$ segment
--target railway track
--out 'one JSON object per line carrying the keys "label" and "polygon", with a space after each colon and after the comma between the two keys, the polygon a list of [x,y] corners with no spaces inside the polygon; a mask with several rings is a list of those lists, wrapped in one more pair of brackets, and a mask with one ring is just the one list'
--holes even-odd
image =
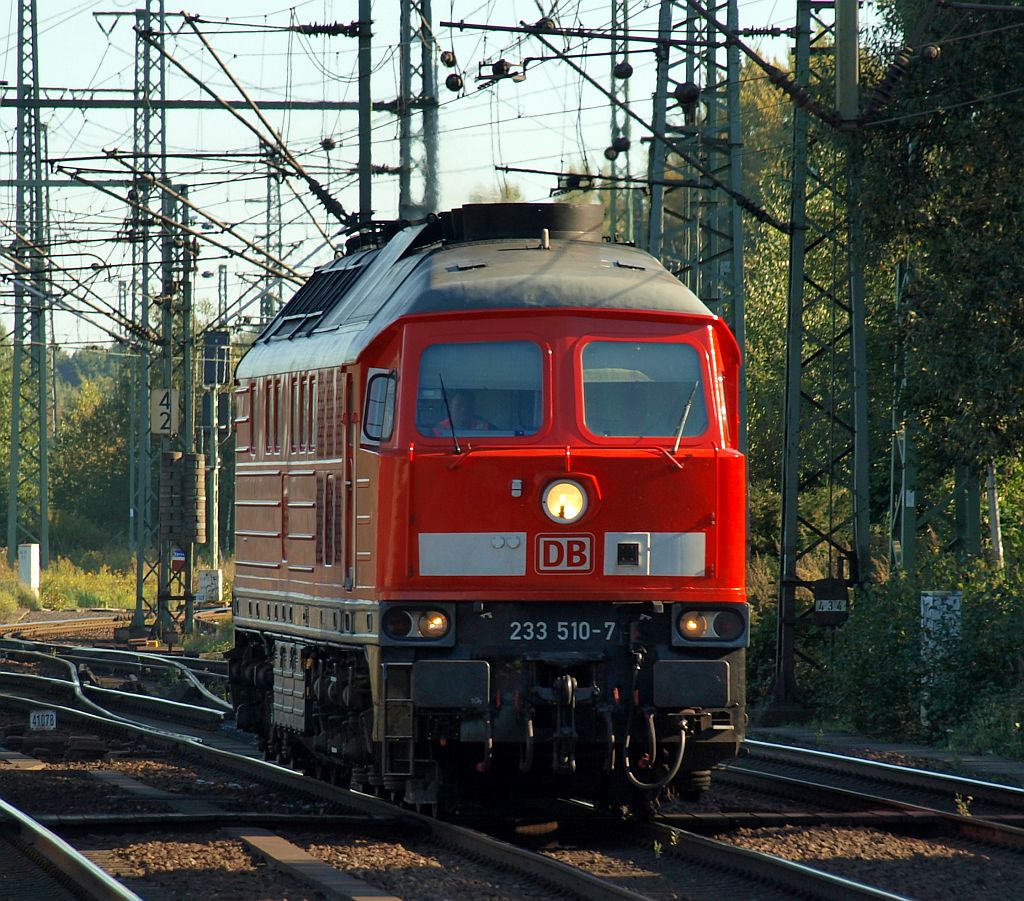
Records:
{"label": "railway track", "polygon": [[819,783],[948,813],[969,814],[972,819],[980,819],[1011,826],[1024,825],[1024,788],[912,767],[767,742],[747,740],[741,757],[725,769],[725,773],[772,774],[813,783]]}
{"label": "railway track", "polygon": [[[629,898],[676,897],[679,884],[694,892],[725,891],[732,898],[783,898],[892,897],[764,855],[753,854],[661,824],[631,830],[626,849],[583,852],[593,861],[617,858],[620,862],[660,843],[662,847],[636,888],[631,877],[614,879],[600,867],[586,866],[578,851],[562,846],[538,851],[514,847],[480,832],[403,812],[398,814],[390,803],[309,780],[299,775],[248,756],[225,752],[161,733],[152,733],[153,742],[166,743],[187,757],[211,755],[243,779],[257,779],[278,790],[283,785],[290,796],[332,800],[342,806],[338,810],[309,812],[231,810],[226,812],[201,808],[202,796],[183,803],[187,809],[173,812],[149,809],[116,810],[88,814],[77,811],[43,811],[39,818],[44,824],[69,834],[79,831],[113,833],[119,828],[167,832],[187,820],[190,829],[207,828],[207,843],[226,830],[251,829],[254,820],[297,847],[313,842],[325,856],[345,857],[346,849],[337,847],[337,834],[356,826],[341,816],[387,817],[391,840],[399,823],[408,831],[413,823],[429,837],[429,846],[465,861],[513,870],[520,879],[583,898]],[[101,730],[124,730],[125,725],[82,713],[83,721]],[[166,804],[168,797],[151,791],[139,797],[148,804]],[[119,857],[108,851],[102,859],[117,873]],[[623,833],[621,821],[608,822],[607,834]],[[124,777],[109,783],[124,790]],[[70,794],[80,798],[87,795],[80,787]],[[127,803],[120,793],[111,799],[119,804]],[[197,776],[206,784],[216,782],[208,776]],[[19,702],[23,708],[37,702],[27,699]],[[370,827],[365,821],[360,828],[363,835]],[[590,817],[590,832],[597,821]],[[512,895],[523,896],[518,886]]]}
{"label": "railway track", "polygon": [[[635,832],[646,837],[646,847],[620,834],[618,842],[596,841],[593,826],[561,831],[558,847],[549,852],[654,897],[704,897],[715,895],[740,898],[833,897],[912,897],[917,899],[1014,897],[1024,874],[1024,831],[1005,824],[1017,820],[1024,795],[1019,788],[833,755],[808,754],[800,749],[768,747],[754,741],[748,755],[718,772],[710,797],[700,809],[663,815],[654,823],[633,826]],[[982,802],[977,816],[963,816],[964,802],[976,795]],[[774,767],[800,771],[799,776],[768,772]],[[793,868],[787,873],[778,858],[788,859]],[[847,779],[860,788],[836,787]],[[960,815],[942,808],[960,805]],[[913,795],[913,804],[898,798]]]}
{"label": "railway track", "polygon": [[[117,715],[123,718],[139,717],[172,723],[181,722],[209,731],[217,729],[229,716],[230,705],[203,689],[202,704],[179,703],[135,690],[122,690],[103,687],[90,674],[89,681],[83,681],[80,663],[76,663],[73,654],[70,658],[52,653],[8,647],[0,652],[0,688],[18,692],[23,689],[47,700],[89,710],[100,715]],[[129,683],[142,688],[141,683]]]}
{"label": "railway track", "polygon": [[[258,824],[295,848],[315,848],[321,857],[345,868],[359,867],[367,846],[356,856],[353,842],[368,842],[381,853],[369,817],[389,818],[390,841],[401,832],[403,852],[388,851],[385,857],[415,849],[413,870],[449,874],[445,854],[457,855],[454,868],[512,866],[528,884],[546,891],[566,891],[579,897],[686,898],[716,895],[733,898],[929,898],[942,896],[903,889],[908,880],[889,865],[876,876],[869,861],[846,872],[819,849],[831,841],[844,848],[857,836],[876,846],[900,847],[910,841],[923,860],[958,853],[966,860],[994,860],[1005,881],[1014,886],[1024,877],[1024,832],[1006,825],[1020,815],[1022,792],[1018,789],[753,741],[748,754],[718,774],[715,793],[726,795],[723,809],[670,814],[653,823],[625,825],[619,820],[602,821],[576,804],[556,836],[539,849],[533,839],[521,858],[494,860],[495,850],[479,850],[480,832],[441,834],[440,830],[461,828],[398,810],[388,802],[309,780],[295,773],[254,759],[255,747],[232,734],[202,729],[192,722],[193,738],[163,736],[192,753],[217,753],[212,744],[232,748],[232,767],[255,768],[245,779],[284,778],[293,797],[313,796],[346,805],[345,812],[227,811],[201,811],[194,802],[188,811],[168,812],[43,813],[39,821],[58,830],[86,829],[113,835],[127,823],[160,835],[185,820],[206,831],[206,841],[216,843]],[[108,661],[106,652],[77,649],[58,661],[46,654],[47,666],[73,668],[82,660]],[[540,856],[587,880],[568,889],[549,875]],[[983,816],[959,817],[946,810],[958,798],[973,798]],[[167,708],[167,721],[186,731],[177,707]],[[394,861],[382,864],[377,877],[386,884]],[[505,842],[492,839],[502,855],[513,853]],[[835,783],[847,778],[856,784],[837,789]],[[118,872],[118,858],[107,855],[108,864]],[[129,656],[117,664],[143,665]],[[999,884],[991,884],[988,895],[1000,894]],[[89,694],[90,703],[99,703],[105,696]],[[904,799],[908,791],[917,795],[912,803]]]}
{"label": "railway track", "polygon": [[[641,899],[640,895],[542,855],[510,845],[461,826],[402,811],[385,801],[314,781],[292,771],[247,756],[218,749],[188,739],[67,708],[56,708],[57,718],[103,737],[128,735],[158,755],[150,760],[138,749],[131,756],[133,771],[174,767],[190,789],[188,793],[154,787],[152,774],[137,778],[124,774],[102,777],[104,799],[123,809],[35,811],[35,815],[63,834],[86,828],[92,836],[102,827],[109,834],[127,830],[136,840],[142,827],[148,828],[147,842],[158,841],[152,834],[201,826],[209,829],[204,842],[239,841],[242,834],[250,837],[249,849],[269,858],[274,866],[283,867],[288,859],[305,862],[295,872],[322,872],[299,842],[309,841],[327,857],[342,853],[336,848],[324,848],[325,841],[342,827],[362,833],[386,823],[390,842],[397,831],[420,837],[432,855],[458,869],[470,867],[489,872],[490,890],[497,897],[568,897],[603,899]],[[257,785],[262,807],[239,809],[227,787],[235,783],[245,786]],[[24,713],[39,706],[39,699],[2,695],[0,706]],[[79,775],[74,790],[61,793],[59,803],[89,796],[83,787],[98,777]],[[267,801],[283,799],[287,803],[314,805],[312,810],[266,809]],[[101,860],[123,861],[117,853],[89,847]],[[339,891],[326,882],[311,885],[312,891],[330,895]],[[142,893],[146,899],[163,897],[159,886]],[[517,884],[513,890],[501,892],[511,873]],[[173,802],[185,808],[169,813],[160,806]],[[212,810],[202,804],[211,801],[211,793],[218,809]],[[115,759],[127,760],[123,746]],[[10,782],[10,775],[4,772],[0,785]],[[272,835],[265,834],[267,824],[275,825]],[[197,793],[195,785],[213,785]],[[99,762],[92,762],[86,769],[97,770]],[[142,782],[144,787],[132,786],[132,781]],[[251,824],[260,821],[263,832]],[[147,854],[161,855],[150,847]],[[180,882],[175,889],[182,897]]]}
{"label": "railway track", "polygon": [[[68,638],[90,637],[100,642],[117,645],[114,632],[127,626],[131,618],[131,611],[96,608],[98,612],[83,616],[73,616],[47,620],[38,620],[0,625],[0,639],[29,640],[40,642],[62,640]],[[197,611],[194,616],[196,623],[217,624],[231,619],[230,608],[223,607]],[[146,653],[160,653],[155,641],[148,641]]]}
{"label": "railway track", "polygon": [[561,831],[557,842],[544,850],[545,854],[583,868],[652,899],[702,899],[706,898],[757,899],[761,901],[789,901],[794,898],[813,899],[905,899],[904,895],[872,886],[867,880],[855,881],[771,854],[748,849],[729,842],[699,835],[662,821],[599,830],[581,823]]}

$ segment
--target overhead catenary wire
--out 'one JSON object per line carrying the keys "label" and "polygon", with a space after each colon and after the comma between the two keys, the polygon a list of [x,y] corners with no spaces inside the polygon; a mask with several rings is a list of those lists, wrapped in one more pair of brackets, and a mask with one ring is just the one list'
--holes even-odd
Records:
{"label": "overhead catenary wire", "polygon": [[[105,326],[89,318],[86,314],[66,303],[62,297],[46,293],[30,283],[24,281],[14,273],[6,254],[0,251],[0,262],[9,267],[10,274],[6,276],[21,290],[37,297],[42,301],[41,308],[45,310],[55,306],[72,315],[87,322],[91,326],[101,331],[120,343],[128,344],[127,339],[110,330]],[[9,334],[13,336],[13,331]]]}
{"label": "overhead catenary wire", "polygon": [[[93,294],[102,307],[84,297],[65,292],[65,296],[73,296],[98,314],[110,317],[127,332],[131,333],[144,340],[153,341],[157,340],[157,333],[145,329],[123,316],[77,278],[58,265],[54,265],[55,269],[68,275],[78,287],[87,293]],[[21,275],[19,271],[30,272],[32,267],[13,252],[0,246],[0,255],[8,266],[16,275]],[[6,222],[6,226],[17,239],[21,246],[27,247],[48,260],[51,264],[55,263],[46,250],[18,231],[15,227]],[[37,289],[33,287],[30,292],[37,293]]]}
{"label": "overhead catenary wire", "polygon": [[224,222],[217,217],[193,203],[190,199],[163,182],[151,173],[145,172],[130,164],[116,150],[109,153],[110,158],[119,163],[138,177],[147,181],[178,202],[184,205],[221,229],[223,233],[230,234],[252,250],[265,256],[273,265],[297,278],[299,274],[284,262],[272,254],[269,250],[258,245],[253,241],[236,232],[230,224]]}
{"label": "overhead catenary wire", "polygon": [[[663,141],[682,159],[707,179],[710,184],[726,193],[743,209],[759,220],[776,228],[785,233],[789,233],[791,225],[780,220],[754,201],[725,184],[708,166],[682,150],[669,136],[659,132],[628,106],[622,105],[624,111],[659,140]],[[572,60],[565,60],[566,64],[577,70],[585,79],[613,102],[617,102],[609,91]],[[535,29],[535,37],[553,52],[558,53],[557,48]]]}
{"label": "overhead catenary wire", "polygon": [[[502,150],[500,154],[502,161],[511,165],[529,166],[534,158],[538,161],[544,160],[542,154],[524,153],[522,149],[541,149],[533,136],[542,137],[544,143],[558,131],[558,118],[567,116],[566,109],[550,112],[544,107],[538,108],[537,100],[551,93],[547,83],[551,79],[539,78],[535,85],[532,76],[529,82],[513,94],[505,90],[490,91],[493,101],[493,114],[489,116],[481,101],[486,102],[484,97],[476,97],[476,107],[472,106],[475,92],[448,100],[442,99],[442,107],[452,104],[461,104],[469,109],[468,121],[453,121],[452,117],[448,116],[449,127],[440,128],[440,134],[454,136],[472,134],[491,125],[501,130]],[[196,182],[189,181],[192,200],[224,221],[231,222],[238,231],[246,221],[255,226],[258,214],[239,216],[233,214],[227,205],[240,203],[240,197],[246,197],[246,203],[259,203],[252,196],[254,192],[249,188],[247,193],[246,184],[265,177],[265,173],[248,173],[245,162],[239,159],[226,159],[222,165],[197,167],[203,169],[203,174],[185,172],[184,179],[196,178]],[[224,18],[224,26],[219,25],[216,19],[206,16],[197,19],[198,24],[239,76],[243,76],[244,70],[235,67],[245,61],[252,61],[258,57],[262,60],[267,72],[273,71],[275,66],[283,66],[282,53],[275,53],[272,45],[256,47],[257,52],[250,52],[251,48],[245,47],[245,40],[237,41],[235,47],[229,47],[226,39],[222,45],[219,39],[220,35],[253,33],[269,20],[262,14],[258,16]],[[588,113],[606,109],[606,104],[571,104],[563,132],[571,135],[577,123],[569,121],[575,119],[583,125],[584,133],[579,142],[573,135],[564,148],[564,155],[567,161],[574,162],[577,157],[594,159],[594,154],[599,152],[603,145],[593,141],[594,117]],[[589,21],[603,21],[597,17],[597,10],[606,10],[605,6],[593,3],[561,4],[551,14],[561,17],[566,24],[578,24]],[[210,64],[198,69],[190,60],[200,58],[211,60],[200,47],[199,56],[175,48],[168,39],[168,46],[183,62],[207,80],[212,76],[211,85],[226,85],[225,80],[216,69],[211,73]],[[304,148],[302,152],[294,151],[295,155],[313,176],[326,185],[327,181],[316,167],[317,148],[308,151]],[[393,119],[389,116],[375,120],[373,127],[378,148],[385,148],[381,153],[388,153],[386,131],[393,127]],[[308,197],[301,186],[292,178],[286,181],[290,194],[296,194],[294,201],[290,195],[285,201],[295,210],[311,201],[303,202],[302,197]],[[75,229],[95,227],[91,222],[87,223],[72,209],[65,211],[64,215],[69,216],[68,236],[73,238]],[[375,60],[378,71],[381,65],[387,65],[387,58],[395,53],[395,46],[384,43],[375,47]],[[294,53],[301,59],[303,46],[309,46],[316,52],[318,48],[309,36],[295,30]],[[130,52],[125,54],[123,45],[107,40],[108,59],[116,61],[120,58],[131,60]],[[244,260],[225,250],[207,243],[204,258],[234,259]],[[301,219],[304,225],[306,237],[299,240],[315,240],[317,236],[310,231],[318,225],[323,226],[324,216]],[[288,81],[295,91],[303,90],[300,85],[312,83],[308,77],[304,77],[300,68],[296,68],[293,76]],[[91,83],[99,90],[114,89],[112,84],[102,72],[92,78]],[[495,3],[481,4],[481,9],[491,10],[486,17],[492,21],[500,18],[502,11]],[[106,216],[113,216],[113,197],[105,200],[99,197],[98,209],[104,207]],[[577,84],[584,84],[578,76],[570,75],[564,82],[568,90],[574,90]],[[180,48],[182,36],[191,34],[187,26],[175,27],[171,30],[178,35]],[[336,185],[330,185],[331,190],[341,197],[347,183],[339,180]],[[475,38],[468,38],[456,45],[461,57],[466,58],[464,46],[472,43]],[[117,244],[125,250],[133,237],[129,234],[124,234]],[[336,165],[337,158],[332,154],[331,177],[335,179],[341,166]],[[178,146],[184,144],[190,139],[189,133],[175,130],[181,136],[177,141]],[[285,132],[291,147],[301,146],[301,141],[297,142],[293,135]],[[457,169],[450,161],[441,171],[449,174]],[[333,68],[330,56],[317,56],[322,59],[328,69]],[[69,134],[74,133],[78,125],[78,121],[69,121]],[[536,194],[538,189],[534,183],[525,188],[529,194]],[[336,53],[334,58],[344,60],[348,50],[340,49],[340,56]],[[123,146],[123,141],[114,140],[104,146]],[[553,85],[560,90],[564,79],[556,78]],[[252,90],[252,85],[260,83],[242,78],[243,82]],[[100,228],[107,227],[102,217],[96,216],[93,220],[101,223]],[[546,90],[527,93],[524,89],[540,88],[542,84]],[[248,233],[258,242],[260,238],[252,227]],[[251,122],[256,120],[243,107],[242,112]],[[168,177],[168,184],[178,184],[177,177]],[[110,286],[96,284],[99,291],[105,292]],[[223,185],[230,186],[219,194],[210,188],[219,189]],[[475,171],[472,166],[468,170],[460,166],[458,172]],[[330,228],[321,228],[321,233],[330,234]],[[640,4],[640,8],[650,8],[652,4]],[[278,86],[284,83],[282,78],[273,83]],[[227,96],[232,96],[222,88],[216,88]],[[545,0],[541,8],[546,9],[550,4]],[[87,142],[94,136],[87,133],[85,137]],[[97,124],[106,130],[101,120],[97,119]],[[639,37],[645,33],[642,29],[636,32]],[[205,193],[197,193],[196,188],[203,188]],[[114,31],[114,37],[126,33]],[[118,133],[116,128],[110,131],[113,136]],[[492,42],[492,47],[496,48],[500,42]],[[517,35],[515,41],[523,41],[522,37]],[[198,43],[189,41],[193,47],[198,47]],[[265,32],[271,35],[273,26]],[[543,165],[539,168],[557,168]],[[233,100],[237,109],[239,101]],[[534,130],[540,122],[540,130]],[[130,75],[130,68],[124,71]],[[573,149],[578,143],[580,149]]]}
{"label": "overhead catenary wire", "polygon": [[262,112],[195,25],[191,23],[194,31],[264,125],[271,133],[272,137],[268,137],[236,110],[204,81],[200,79],[164,48],[162,41],[157,41],[152,35],[139,31],[140,37],[156,49],[159,53],[253,133],[262,146],[269,151],[279,153],[305,182],[329,212],[344,225],[351,226],[355,222],[335,198],[331,197],[319,182],[311,176],[288,149],[284,142]]}
{"label": "overhead catenary wire", "polygon": [[91,182],[73,170],[57,167],[63,172],[73,179],[80,182],[119,200],[131,208],[150,216],[168,226],[185,232],[203,241],[213,245],[263,270],[271,276],[283,278],[300,285],[303,280],[296,275],[276,269],[263,261],[255,259],[219,241],[207,233],[179,222],[152,209],[128,196],[122,196],[95,182]]}

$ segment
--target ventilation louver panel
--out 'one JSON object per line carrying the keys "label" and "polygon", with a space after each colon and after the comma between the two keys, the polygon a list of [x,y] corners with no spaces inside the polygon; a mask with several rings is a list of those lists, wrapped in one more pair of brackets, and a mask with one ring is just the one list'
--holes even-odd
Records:
{"label": "ventilation louver panel", "polygon": [[348,269],[316,272],[309,279],[293,296],[279,314],[277,324],[269,338],[273,340],[294,337],[309,333],[328,310],[334,307],[345,295],[361,274],[363,267],[353,267]]}

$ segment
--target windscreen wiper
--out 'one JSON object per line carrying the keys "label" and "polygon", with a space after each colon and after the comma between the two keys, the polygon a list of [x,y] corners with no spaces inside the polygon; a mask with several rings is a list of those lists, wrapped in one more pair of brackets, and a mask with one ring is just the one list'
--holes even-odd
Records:
{"label": "windscreen wiper", "polygon": [[695,381],[679,422],[672,453],[677,453],[681,440],[692,406],[696,393],[699,382]]}
{"label": "windscreen wiper", "polygon": [[455,454],[461,454],[461,448],[458,439],[453,415],[450,406],[448,397],[443,380],[443,376],[439,375],[440,387],[453,442],[454,450]]}

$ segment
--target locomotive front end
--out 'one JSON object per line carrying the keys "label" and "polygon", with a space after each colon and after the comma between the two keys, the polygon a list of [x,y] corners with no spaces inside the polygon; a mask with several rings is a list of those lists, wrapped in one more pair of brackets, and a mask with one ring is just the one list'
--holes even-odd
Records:
{"label": "locomotive front end", "polygon": [[745,731],[744,650],[747,643],[745,461],[739,450],[739,351],[728,328],[656,260],[635,248],[600,241],[601,208],[508,203],[470,206],[352,244],[348,254],[319,269],[261,333],[237,370],[235,643],[229,673],[238,726],[257,732],[267,756],[367,790],[385,791],[410,804],[455,810],[524,797],[579,797],[612,807],[650,807],[673,793],[699,793],[716,764],[735,755]]}
{"label": "locomotive front end", "polygon": [[720,323],[683,316],[588,313],[512,318],[493,313],[454,333],[443,317],[408,325],[403,353],[407,374],[396,390],[396,452],[382,457],[381,483],[397,487],[382,545],[406,549],[382,575],[381,618],[382,710],[380,735],[392,767],[406,760],[415,795],[429,802],[437,785],[456,785],[465,796],[567,792],[619,805],[705,789],[714,765],[735,755],[744,733],[744,652],[749,628],[744,588],[745,460],[733,446],[736,422],[727,394],[735,384],[736,349]]}

